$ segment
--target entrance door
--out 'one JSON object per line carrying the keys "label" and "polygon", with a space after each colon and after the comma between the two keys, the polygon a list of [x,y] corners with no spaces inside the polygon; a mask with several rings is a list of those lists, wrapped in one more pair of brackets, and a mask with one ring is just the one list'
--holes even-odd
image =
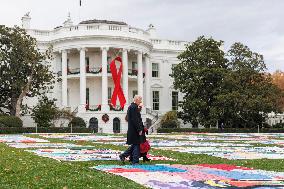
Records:
{"label": "entrance door", "polygon": [[94,117],[90,119],[89,124],[89,128],[93,129],[93,130],[94,133],[98,133],[98,119]]}
{"label": "entrance door", "polygon": [[113,132],[116,133],[120,133],[120,120],[118,118],[114,118],[113,121]]}

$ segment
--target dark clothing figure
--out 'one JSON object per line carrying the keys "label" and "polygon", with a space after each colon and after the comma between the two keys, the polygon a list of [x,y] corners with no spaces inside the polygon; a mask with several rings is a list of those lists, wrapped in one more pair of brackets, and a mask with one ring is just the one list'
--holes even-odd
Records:
{"label": "dark clothing figure", "polygon": [[127,144],[131,145],[134,144],[139,144],[141,143],[141,139],[139,133],[139,132],[143,130],[143,125],[141,121],[141,115],[138,111],[138,107],[137,104],[133,103],[132,102],[128,109],[127,113],[128,121],[127,141]]}
{"label": "dark clothing figure", "polygon": [[[141,124],[140,127],[143,128],[142,133],[142,135],[140,137],[140,142],[141,144],[145,142],[146,142],[146,134],[148,134],[148,132],[147,128],[144,128],[144,127],[141,114],[141,108],[138,107],[138,117],[140,121],[139,124]],[[143,161],[146,162],[144,161],[149,161],[151,160],[147,158],[147,152],[145,153],[140,153],[140,150],[139,152],[139,158],[142,157],[143,157]],[[129,160],[132,162],[132,158],[133,159],[131,155],[130,156]]]}
{"label": "dark clothing figure", "polygon": [[131,104],[128,109],[127,113],[128,123],[127,140],[127,144],[130,145],[131,145],[124,153],[119,156],[121,161],[123,161],[124,163],[125,158],[129,156],[132,156],[132,164],[137,164],[139,163],[140,151],[141,135],[139,135],[139,131],[140,132],[143,130],[141,121],[139,117],[138,107],[136,103],[131,103]]}

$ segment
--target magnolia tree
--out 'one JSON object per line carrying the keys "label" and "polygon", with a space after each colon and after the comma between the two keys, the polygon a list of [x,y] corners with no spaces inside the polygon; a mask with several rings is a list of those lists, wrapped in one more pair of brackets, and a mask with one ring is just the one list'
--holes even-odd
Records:
{"label": "magnolia tree", "polygon": [[0,26],[0,99],[0,111],[19,117],[21,113],[22,104],[24,97],[34,97],[42,94],[53,88],[55,80],[54,74],[49,69],[48,63],[52,58],[51,47],[44,53],[40,52],[37,46],[37,40],[26,34],[26,31],[16,26],[12,28]]}
{"label": "magnolia tree", "polygon": [[223,124],[228,127],[255,127],[263,123],[267,114],[272,111],[276,112],[280,111],[281,103],[279,103],[283,96],[282,90],[273,84],[271,76],[265,73],[266,67],[262,55],[251,51],[248,47],[240,43],[234,43],[227,53],[222,50],[223,41],[216,41],[211,38],[199,37],[197,40],[187,45],[186,50],[178,56],[181,63],[174,67],[171,75],[174,79],[174,88],[185,94],[184,98],[180,105],[184,111],[179,112],[179,116],[186,122],[190,122],[194,125],[201,124],[206,127],[209,127]]}

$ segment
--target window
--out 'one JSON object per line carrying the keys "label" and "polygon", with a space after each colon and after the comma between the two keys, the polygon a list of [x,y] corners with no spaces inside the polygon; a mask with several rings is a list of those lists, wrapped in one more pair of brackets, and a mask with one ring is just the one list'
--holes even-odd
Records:
{"label": "window", "polygon": [[137,66],[137,62],[132,62],[132,70],[137,70],[138,69]]}
{"label": "window", "polygon": [[69,59],[67,59],[67,69],[69,69],[70,68],[69,63]]}
{"label": "window", "polygon": [[89,57],[85,57],[85,61],[87,66],[89,66]]}
{"label": "window", "polygon": [[112,92],[112,88],[110,87],[108,87],[108,101],[109,105],[111,102]]}
{"label": "window", "polygon": [[159,64],[157,63],[152,63],[152,77],[159,77]]}
{"label": "window", "polygon": [[138,91],[137,90],[133,90],[133,99],[134,97],[134,96],[138,94]]}
{"label": "window", "polygon": [[172,110],[178,110],[178,92],[176,91],[172,91]]}
{"label": "window", "polygon": [[86,104],[89,104],[89,88],[86,88]]}
{"label": "window", "polygon": [[86,68],[86,72],[88,73],[90,69],[89,65],[90,67],[89,62],[89,57],[87,57],[85,58]]}
{"label": "window", "polygon": [[109,55],[107,58],[107,63],[110,63],[111,61],[111,57]]}
{"label": "window", "polygon": [[110,67],[111,57],[108,56],[107,59],[107,72],[110,73]]}
{"label": "window", "polygon": [[159,110],[159,91],[153,91],[152,95],[153,93],[153,110]]}

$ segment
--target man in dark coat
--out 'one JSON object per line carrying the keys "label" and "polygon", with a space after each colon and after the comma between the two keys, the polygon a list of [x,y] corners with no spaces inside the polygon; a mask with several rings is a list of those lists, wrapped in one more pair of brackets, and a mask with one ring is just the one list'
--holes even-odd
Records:
{"label": "man in dark coat", "polygon": [[[141,144],[142,144],[146,142],[146,133],[148,136],[148,129],[145,127],[144,126],[141,115],[142,107],[144,105],[140,104],[138,107],[138,115],[140,122],[140,123],[142,127],[143,128],[141,138],[140,136],[141,140]],[[152,160],[147,157],[147,152],[141,153],[141,145],[140,146],[140,157],[143,157],[143,162],[148,161]],[[130,154],[129,161],[132,162],[132,157]]]}
{"label": "man in dark coat", "polygon": [[143,128],[142,127],[143,124],[139,123],[141,122],[139,115],[138,109],[138,105],[142,102],[142,97],[138,95],[135,95],[133,102],[128,108],[127,114],[128,122],[127,141],[126,143],[131,146],[123,153],[119,156],[120,160],[124,162],[126,157],[131,156],[132,158],[132,164],[139,164],[140,150],[141,137]]}

